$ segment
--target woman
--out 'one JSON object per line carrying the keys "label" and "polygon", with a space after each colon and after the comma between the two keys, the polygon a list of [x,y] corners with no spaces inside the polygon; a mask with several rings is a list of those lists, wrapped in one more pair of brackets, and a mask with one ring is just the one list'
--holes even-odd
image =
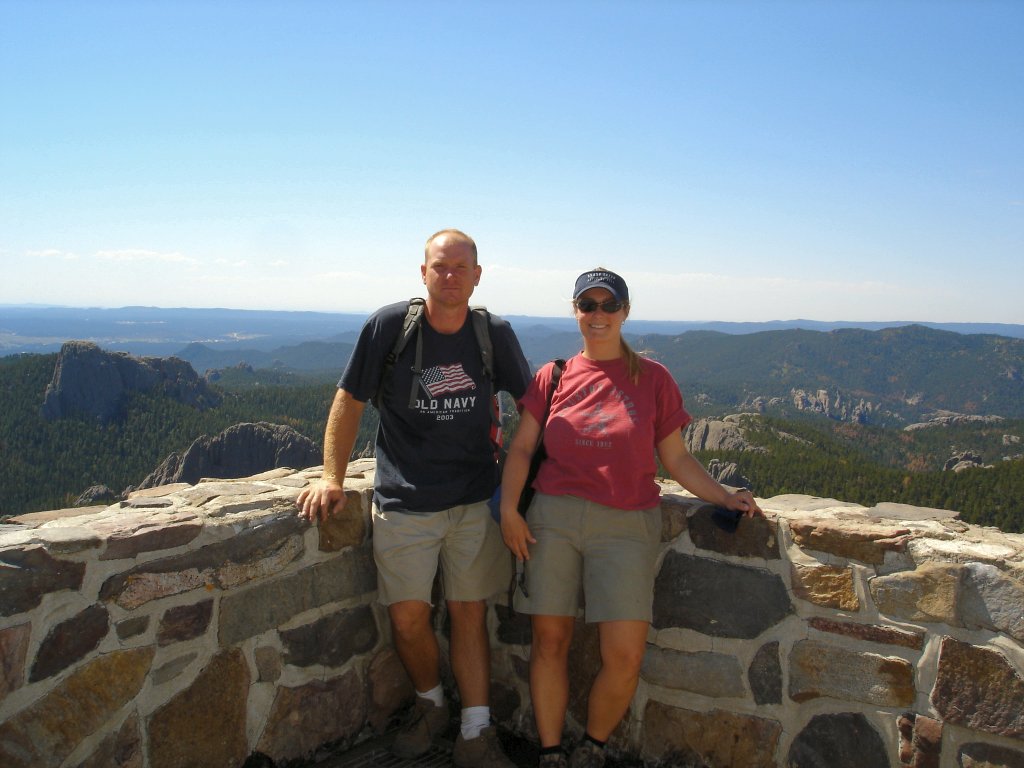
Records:
{"label": "woman", "polygon": [[[521,420],[507,456],[502,481],[501,522],[504,541],[519,561],[529,561],[524,588],[516,597],[516,609],[531,615],[533,637],[530,662],[530,686],[541,749],[540,765],[544,768],[590,768],[604,765],[604,744],[623,717],[636,690],[652,613],[654,570],[661,534],[660,491],[655,479],[657,457],[671,477],[700,498],[750,517],[763,514],[749,491],[731,493],[712,478],[686,448],[681,431],[691,420],[675,382],[662,364],[639,357],[622,338],[621,328],[630,311],[628,288],[621,276],[599,267],[579,276],[573,292],[574,313],[583,339],[583,351],[568,361],[547,411],[552,364],[541,368],[523,399]],[[568,759],[560,748],[569,696],[568,655],[582,586],[587,623],[598,623],[602,665],[589,694],[585,736]],[[547,456],[532,486],[537,490],[525,521],[516,508],[532,456],[542,436],[541,420],[549,412],[542,434]]]}

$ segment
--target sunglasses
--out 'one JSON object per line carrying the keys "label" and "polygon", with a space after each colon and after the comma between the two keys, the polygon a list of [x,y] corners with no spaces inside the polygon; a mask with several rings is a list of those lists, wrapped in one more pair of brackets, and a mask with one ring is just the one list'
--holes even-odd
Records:
{"label": "sunglasses", "polygon": [[576,300],[575,305],[580,312],[587,314],[594,312],[599,308],[606,314],[612,314],[618,312],[625,306],[624,302],[613,300],[608,300],[601,302],[588,298],[584,298]]}

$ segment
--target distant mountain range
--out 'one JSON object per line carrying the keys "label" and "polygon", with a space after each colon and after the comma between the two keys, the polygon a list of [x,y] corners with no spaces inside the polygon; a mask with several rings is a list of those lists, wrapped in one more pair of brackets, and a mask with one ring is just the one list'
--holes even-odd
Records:
{"label": "distant mountain range", "polygon": [[[969,417],[1024,418],[1024,339],[1000,335],[954,332],[924,325],[902,325],[878,329],[842,327],[766,329],[774,324],[742,324],[748,331],[733,333],[703,329],[675,330],[688,324],[628,321],[630,343],[667,365],[689,401],[712,413],[739,410],[791,414],[797,411],[819,413],[835,420],[901,426],[959,414]],[[335,381],[347,363],[364,317],[359,315],[218,310],[166,310],[143,308],[112,310],[72,310],[21,310],[0,312],[0,325],[10,351],[48,351],[61,331],[69,338],[89,336],[103,349],[157,357],[176,356],[216,380],[221,373],[238,368],[311,376],[321,381]],[[511,318],[527,357],[535,367],[555,357],[568,357],[580,350],[580,337],[571,318]],[[8,321],[13,314],[22,325],[16,327]]]}
{"label": "distant mountain range", "polygon": [[[70,339],[91,341],[105,348],[143,356],[164,356],[176,354],[192,343],[200,343],[214,350],[241,349],[271,353],[280,359],[279,349],[307,342],[352,343],[365,318],[366,314],[251,310],[130,307],[111,309],[0,305],[0,355],[58,351],[63,342]],[[907,322],[831,322],[796,320],[757,323],[737,322],[648,321],[631,318],[626,328],[633,334],[674,336],[690,331],[713,331],[731,336],[794,329],[825,332],[855,328],[871,332],[911,324]],[[547,317],[507,316],[526,346],[538,341],[538,360],[549,359],[545,340],[562,332],[578,338],[572,317]],[[916,324],[963,335],[988,334],[1024,339],[1024,325],[969,323],[921,323]]]}

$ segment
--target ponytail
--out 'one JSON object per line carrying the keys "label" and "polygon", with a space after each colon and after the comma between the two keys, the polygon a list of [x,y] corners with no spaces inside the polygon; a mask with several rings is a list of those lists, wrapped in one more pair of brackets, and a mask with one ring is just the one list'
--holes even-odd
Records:
{"label": "ponytail", "polygon": [[623,355],[626,361],[627,369],[629,378],[634,384],[638,383],[642,370],[641,355],[634,350],[626,341],[622,336],[620,343]]}

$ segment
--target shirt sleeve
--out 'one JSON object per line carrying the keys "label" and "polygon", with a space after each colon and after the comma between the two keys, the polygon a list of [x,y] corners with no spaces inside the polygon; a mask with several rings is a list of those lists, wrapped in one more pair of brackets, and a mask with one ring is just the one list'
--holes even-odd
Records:
{"label": "shirt sleeve", "polygon": [[692,421],[692,417],[685,408],[682,396],[678,386],[666,368],[660,364],[654,362],[651,366],[651,372],[655,377],[655,398],[656,406],[655,441],[656,445],[675,431],[683,429]]}
{"label": "shirt sleeve", "polygon": [[541,367],[531,381],[520,401],[521,410],[528,411],[543,428],[544,413],[547,408],[547,393],[551,383],[554,363],[550,362]]}
{"label": "shirt sleeve", "polygon": [[369,317],[362,328],[354,349],[338,384],[339,388],[344,389],[360,402],[367,402],[376,395],[383,373],[384,360],[392,348],[400,330],[409,302],[404,302],[383,308]]}

